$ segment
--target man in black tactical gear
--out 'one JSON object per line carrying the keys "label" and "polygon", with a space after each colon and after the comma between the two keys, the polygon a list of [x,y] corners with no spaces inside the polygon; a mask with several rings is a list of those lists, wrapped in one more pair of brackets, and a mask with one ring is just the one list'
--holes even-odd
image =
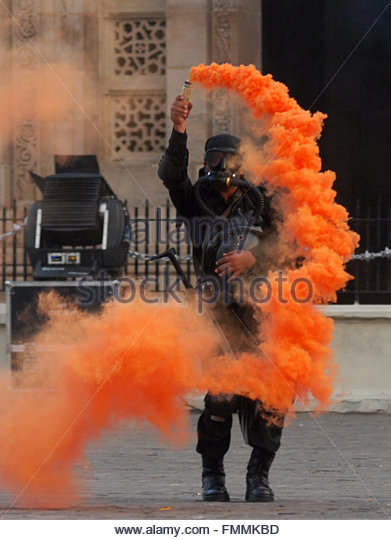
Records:
{"label": "man in black tactical gear", "polygon": [[[253,242],[224,250],[215,249],[214,269],[205,253],[213,242],[206,227],[197,227],[198,219],[207,216],[228,219],[250,219],[254,238],[259,230],[265,238],[272,229],[270,206],[262,188],[257,188],[241,180],[239,144],[241,139],[229,134],[220,134],[208,139],[205,146],[205,168],[201,169],[199,181],[193,186],[187,174],[188,159],[186,122],[193,105],[184,101],[182,96],[177,96],[171,107],[172,132],[168,146],[159,164],[158,174],[169,191],[170,197],[177,210],[179,216],[185,220],[192,236],[194,265],[198,278],[209,279],[212,272],[221,278],[228,276],[228,285],[240,276],[245,276],[262,266],[262,242]],[[225,485],[223,459],[229,447],[233,413],[238,412],[240,425],[245,441],[253,448],[247,469],[245,499],[250,502],[269,502],[274,500],[274,494],[269,485],[268,475],[271,464],[280,445],[283,417],[278,424],[270,422],[273,413],[264,409],[261,403],[240,395],[213,395],[208,393],[205,398],[205,408],[199,419],[197,451],[202,457],[202,493],[204,501],[229,501],[229,495]],[[258,321],[253,308],[249,303],[237,300],[230,292],[226,304],[217,303],[215,319],[221,328],[233,354],[257,349]],[[212,181],[218,177],[221,181]]]}

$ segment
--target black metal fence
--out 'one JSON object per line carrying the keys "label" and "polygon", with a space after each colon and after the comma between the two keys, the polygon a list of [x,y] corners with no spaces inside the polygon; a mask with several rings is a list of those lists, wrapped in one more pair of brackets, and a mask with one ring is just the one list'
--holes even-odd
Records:
{"label": "black metal fence", "polygon": [[[174,285],[176,274],[167,261],[151,261],[150,257],[171,247],[175,248],[180,258],[183,268],[189,279],[194,279],[191,257],[191,245],[184,226],[178,228],[175,209],[169,201],[162,207],[151,207],[147,200],[143,206],[128,208],[131,217],[130,256],[125,270],[126,274],[141,279],[148,277],[156,290],[161,290]],[[348,263],[347,270],[355,279],[349,282],[344,290],[338,293],[338,303],[345,303],[382,304],[391,303],[391,258],[373,258],[368,261],[362,260],[354,260]],[[351,228],[360,234],[361,240],[357,253],[378,252],[387,247],[391,248],[391,206],[385,206],[380,199],[376,207],[370,207],[357,202],[354,215],[350,222]],[[5,291],[5,281],[32,280],[32,271],[24,247],[23,231],[3,239],[0,247],[1,291]],[[9,208],[1,208],[0,235],[9,232],[14,224],[22,224],[26,217],[28,207],[15,203]]]}
{"label": "black metal fence", "polygon": [[143,207],[129,208],[130,220],[130,253],[134,255],[129,256],[126,272],[138,278],[149,278],[154,281],[156,290],[163,290],[170,286],[181,289],[182,285],[178,280],[178,285],[173,286],[177,276],[175,271],[169,262],[149,260],[151,256],[161,253],[169,248],[174,247],[179,258],[183,269],[190,281],[194,276],[191,254],[192,250],[190,240],[185,227],[179,223],[176,217],[176,210],[168,199],[164,207],[150,207],[147,199]]}
{"label": "black metal fence", "polygon": [[371,254],[383,251],[385,247],[391,248],[391,207],[379,199],[376,205],[368,205],[357,199],[353,217],[350,223],[351,228],[360,235],[360,246],[356,254],[368,252],[367,260],[353,260],[348,263],[347,271],[355,278],[347,284],[344,291],[338,292],[338,303],[380,304],[391,304],[391,257],[370,257]]}
{"label": "black metal fence", "polygon": [[[3,238],[0,248],[1,258],[0,256],[1,274],[1,291],[5,291],[5,282],[8,280],[26,280],[31,279],[31,271],[28,263],[27,256],[24,246],[24,239],[23,230],[12,235]],[[22,225],[27,215],[27,211],[28,207],[18,205],[15,200],[11,208],[4,207],[0,209],[1,213],[0,222],[0,234],[5,235],[11,230],[13,225]]]}
{"label": "black metal fence", "polygon": [[[177,254],[180,258],[183,269],[189,280],[194,279],[191,251],[191,244],[184,227],[178,228],[175,209],[169,200],[163,207],[151,207],[147,199],[144,205],[129,208],[130,220],[130,253],[124,274],[140,279],[149,278],[149,289],[160,291],[171,285],[174,290],[183,288],[181,283],[175,283],[177,276],[170,263],[166,260],[154,261],[150,260],[151,256],[158,254],[171,247],[175,248]],[[5,291],[5,281],[32,280],[32,271],[24,245],[24,232],[19,232],[3,239],[0,245],[0,258],[1,276],[0,291]],[[14,225],[21,225],[26,219],[28,206],[18,204],[14,202],[10,208],[1,208],[0,227],[0,237],[10,231]]]}

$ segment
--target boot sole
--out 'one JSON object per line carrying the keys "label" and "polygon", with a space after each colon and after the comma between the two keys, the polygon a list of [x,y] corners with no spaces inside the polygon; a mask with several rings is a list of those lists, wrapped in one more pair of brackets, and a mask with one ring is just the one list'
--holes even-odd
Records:
{"label": "boot sole", "polygon": [[202,500],[206,502],[229,502],[230,500],[228,493],[227,494],[211,495],[203,495]]}
{"label": "boot sole", "polygon": [[274,502],[274,496],[268,495],[264,495],[266,496],[258,496],[254,497],[248,496],[245,497],[246,502],[254,502],[252,503],[261,502]]}

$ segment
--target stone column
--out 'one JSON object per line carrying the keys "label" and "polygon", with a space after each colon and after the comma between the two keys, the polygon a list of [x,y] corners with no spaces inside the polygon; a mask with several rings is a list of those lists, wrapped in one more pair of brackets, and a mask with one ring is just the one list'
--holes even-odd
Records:
{"label": "stone column", "polygon": [[[208,0],[167,0],[167,105],[168,109],[167,114],[169,119],[169,108],[175,96],[180,93],[184,80],[189,77],[190,68],[201,63],[208,63],[210,58],[210,13]],[[189,172],[192,179],[196,180],[198,168],[202,165],[203,155],[203,146],[209,132],[207,105],[204,95],[199,89],[193,91],[192,100],[195,105],[188,123],[189,145],[190,156]],[[167,138],[171,135],[171,123],[168,119]]]}
{"label": "stone column", "polygon": [[63,110],[59,107],[58,114],[40,122],[39,173],[44,175],[53,173],[54,168],[54,155],[83,154],[98,154],[98,134],[101,129],[99,123],[98,67],[99,63],[98,54],[99,49],[98,30],[99,6],[91,0],[41,0],[40,23],[40,49],[42,53],[42,68],[48,69],[54,88],[58,88],[65,105]]}
{"label": "stone column", "polygon": [[[229,62],[234,65],[253,63],[260,69],[261,57],[261,6],[259,0],[167,0],[167,103],[168,109],[173,99],[180,91],[184,80],[188,75],[190,67],[202,63],[208,64],[212,62],[221,63]],[[205,93],[197,89],[193,93],[194,108],[188,123],[190,159],[189,169],[192,179],[196,178],[198,169],[202,164],[204,142],[207,137],[215,133],[229,131],[240,134],[241,129],[235,100],[224,91],[214,91],[212,99],[207,99]],[[168,128],[167,137],[171,133]]]}
{"label": "stone column", "polygon": [[[234,65],[246,64],[253,64],[259,69],[261,64],[261,2],[257,0],[211,0],[211,61],[218,63],[230,63]],[[223,90],[214,92],[213,99],[213,133],[224,132],[231,132],[240,135],[243,131],[240,124],[238,103]]]}
{"label": "stone column", "polygon": [[[10,190],[11,161],[12,159],[10,139],[10,120],[8,117],[7,107],[3,103],[0,107],[0,192],[0,205],[7,205],[11,197]],[[9,12],[10,1],[0,4],[0,83],[2,90],[9,80],[9,76],[11,65],[10,50],[11,28],[10,24],[11,18]],[[3,96],[2,92],[0,92],[0,96]]]}
{"label": "stone column", "polygon": [[[97,143],[99,99],[95,90],[95,107],[91,106],[89,95],[94,95],[93,85],[97,83],[98,63],[98,23],[99,11],[92,0],[13,0],[9,5],[9,10],[0,20],[9,22],[9,49],[8,54],[10,79],[15,87],[13,105],[9,113],[11,126],[9,134],[11,151],[5,159],[3,147],[0,161],[8,158],[11,172],[7,176],[7,167],[0,169],[1,180],[8,183],[7,202],[15,198],[21,202],[30,202],[40,196],[30,178],[28,171],[32,170],[43,176],[54,172],[54,154],[72,154],[97,153],[98,147]],[[61,106],[51,103],[57,100],[62,102]],[[2,65],[1,73],[7,73]]]}
{"label": "stone column", "polygon": [[13,117],[11,121],[13,125],[12,148],[12,170],[10,190],[10,197],[20,200],[31,200],[35,198],[36,191],[29,177],[28,171],[36,169],[38,161],[38,122],[36,112],[38,58],[37,54],[38,16],[38,0],[15,0],[10,3],[11,13],[11,37],[12,57],[11,75],[14,86],[14,105],[11,113]]}

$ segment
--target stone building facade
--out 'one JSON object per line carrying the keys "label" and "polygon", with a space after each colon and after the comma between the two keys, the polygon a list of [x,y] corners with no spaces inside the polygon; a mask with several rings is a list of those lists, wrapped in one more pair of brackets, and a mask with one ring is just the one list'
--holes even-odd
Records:
{"label": "stone building facade", "polygon": [[[153,206],[161,205],[167,196],[156,175],[156,167],[169,135],[169,107],[172,100],[179,92],[191,66],[209,62],[252,63],[260,68],[261,26],[261,1],[257,0],[4,0],[0,6],[0,99],[3,103],[0,112],[0,204],[9,205],[13,199],[28,203],[38,196],[28,174],[29,169],[45,176],[54,170],[53,154],[97,154],[102,172],[118,195],[128,200],[130,204],[142,204],[146,197]],[[233,103],[222,93],[207,97],[200,89],[192,93],[195,106],[189,125],[191,158],[190,169],[193,177],[201,163],[203,142],[213,132],[239,129]]]}

